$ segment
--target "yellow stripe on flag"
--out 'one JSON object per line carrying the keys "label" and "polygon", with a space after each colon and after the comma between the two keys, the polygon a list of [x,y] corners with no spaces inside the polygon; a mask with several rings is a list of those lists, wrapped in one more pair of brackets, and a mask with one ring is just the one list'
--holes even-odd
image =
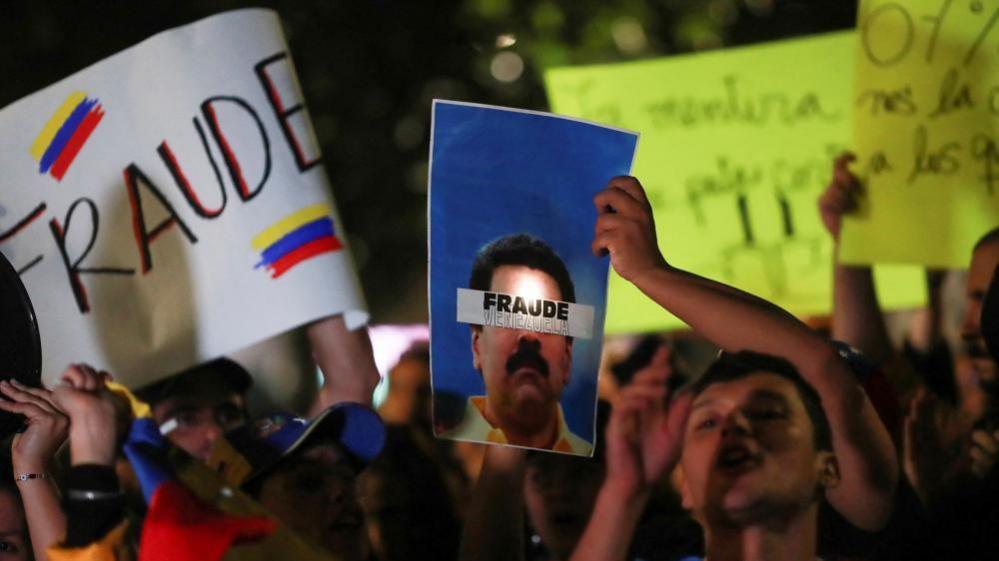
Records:
{"label": "yellow stripe on flag", "polygon": [[252,239],[252,246],[260,252],[290,232],[307,223],[331,214],[330,206],[322,202],[301,209],[283,218],[260,233]]}
{"label": "yellow stripe on flag", "polygon": [[45,125],[41,132],[31,146],[29,151],[35,160],[40,160],[51,143],[58,131],[68,118],[72,112],[86,97],[86,93],[77,91],[70,95],[53,115]]}

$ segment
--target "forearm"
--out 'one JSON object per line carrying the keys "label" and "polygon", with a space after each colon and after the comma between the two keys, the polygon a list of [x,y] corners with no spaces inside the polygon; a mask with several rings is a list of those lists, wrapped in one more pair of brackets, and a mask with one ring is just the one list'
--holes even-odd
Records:
{"label": "forearm", "polygon": [[834,339],[844,342],[859,350],[877,363],[883,365],[891,358],[894,353],[882,312],[878,303],[871,266],[846,266],[837,262],[834,266],[834,275],[833,290],[834,295],[832,335]]}
{"label": "forearm", "polygon": [[636,286],[651,298],[684,321],[706,338],[727,351],[747,350],[779,356],[789,360],[820,395],[834,435],[834,446],[842,464],[843,482],[840,488],[864,493],[836,492],[838,510],[854,523],[866,527],[876,527],[885,520],[883,513],[891,508],[869,508],[861,503],[869,498],[878,504],[882,498],[890,502],[898,474],[898,467],[890,437],[862,388],[837,352],[826,340],[779,307],[731,287],[676,269],[665,267],[650,272],[635,281]]}
{"label": "forearm", "polygon": [[473,492],[463,533],[459,560],[464,561],[514,561],[523,559],[524,551],[523,535],[524,523],[524,503],[523,492],[526,451],[519,449],[487,446],[482,470]]}
{"label": "forearm", "polygon": [[50,478],[19,481],[17,486],[21,496],[35,560],[43,561],[47,559],[46,551],[49,546],[60,542],[64,539],[66,532],[66,518],[60,506],[56,486]]}
{"label": "forearm", "polygon": [[311,411],[316,413],[338,402],[349,401],[370,404],[373,392],[380,379],[374,360],[370,339],[365,326],[353,331],[348,329],[341,314],[322,319],[309,325],[306,330],[314,359],[323,373],[324,382]]}
{"label": "forearm", "polygon": [[832,350],[828,343],[789,313],[769,302],[730,286],[681,270],[667,266],[646,272],[642,277],[635,279],[634,284],[644,293],[663,307],[684,321],[700,334],[724,350],[734,352],[746,350],[780,356],[792,361],[807,378],[806,370],[814,370]]}
{"label": "forearm", "polygon": [[640,519],[649,498],[649,491],[640,492],[637,496],[617,489],[605,482],[598,496],[586,528],[570,559],[572,561],[623,561],[626,557]]}
{"label": "forearm", "polygon": [[842,479],[839,485],[827,493],[827,498],[834,507],[854,525],[866,531],[878,531],[888,522],[894,507],[894,497],[900,474],[899,461],[890,435],[881,422],[877,413],[861,388],[856,388],[858,395],[850,401],[852,407],[827,412],[832,430],[832,439]]}

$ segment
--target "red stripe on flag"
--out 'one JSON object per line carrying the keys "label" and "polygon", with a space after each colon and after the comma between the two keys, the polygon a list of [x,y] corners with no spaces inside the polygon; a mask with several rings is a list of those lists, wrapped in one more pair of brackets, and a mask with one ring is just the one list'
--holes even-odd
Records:
{"label": "red stripe on flag", "polygon": [[200,500],[181,484],[175,481],[167,481],[159,486],[153,494],[143,526],[138,561],[219,561],[233,544],[259,541],[270,535],[277,527],[277,522],[265,516],[242,516],[224,513],[212,505]]}
{"label": "red stripe on flag", "polygon": [[342,248],[342,244],[337,237],[326,236],[309,242],[299,247],[277,260],[267,268],[271,269],[272,278],[278,278],[288,270],[302,261],[323,253],[336,251]]}
{"label": "red stripe on flag", "polygon": [[50,173],[54,178],[60,181],[91,134],[103,117],[104,113],[103,109],[99,106],[88,113],[68,142],[52,166]]}

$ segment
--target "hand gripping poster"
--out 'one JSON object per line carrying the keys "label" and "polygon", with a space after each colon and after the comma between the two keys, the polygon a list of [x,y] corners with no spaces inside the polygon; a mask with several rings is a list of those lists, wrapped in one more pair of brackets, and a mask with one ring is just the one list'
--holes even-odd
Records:
{"label": "hand gripping poster", "polygon": [[431,358],[435,432],[439,437],[539,449],[589,456],[593,450],[597,380],[606,304],[608,259],[594,256],[591,249],[597,212],[591,199],[615,176],[629,174],[639,137],[632,132],[556,115],[438,100],[433,105],[429,198]]}
{"label": "hand gripping poster", "polygon": [[341,313],[352,328],[368,320],[340,220],[277,14],[266,10],[243,10],[218,15],[157,35],[2,109],[0,120],[0,249],[19,273],[36,311],[43,347],[43,379],[51,385],[68,363],[87,362],[114,373],[118,380],[135,387],[256,342],[320,317]]}

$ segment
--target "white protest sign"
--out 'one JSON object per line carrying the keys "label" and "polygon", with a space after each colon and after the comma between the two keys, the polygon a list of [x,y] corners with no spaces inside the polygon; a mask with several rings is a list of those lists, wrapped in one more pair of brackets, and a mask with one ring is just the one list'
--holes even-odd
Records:
{"label": "white protest sign", "polygon": [[68,363],[84,361],[113,372],[120,381],[135,387],[330,314],[343,313],[350,328],[367,322],[367,313],[328,182],[277,14],[255,9],[224,13],[156,36],[0,110],[0,249],[17,268],[33,302],[43,340],[43,379],[51,384]]}

